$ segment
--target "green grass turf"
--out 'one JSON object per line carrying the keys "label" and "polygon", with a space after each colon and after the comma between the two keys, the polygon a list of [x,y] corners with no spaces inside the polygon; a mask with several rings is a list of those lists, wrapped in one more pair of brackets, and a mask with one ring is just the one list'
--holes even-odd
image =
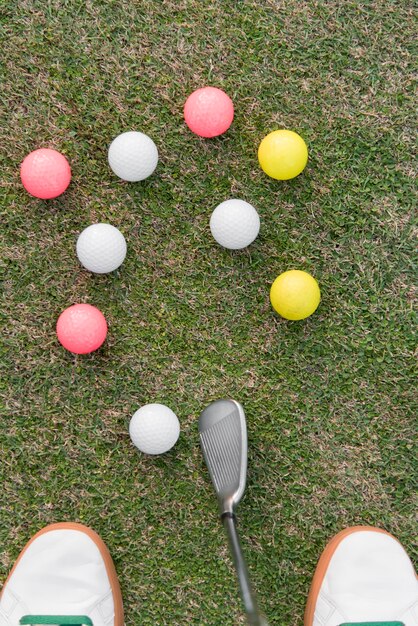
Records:
{"label": "green grass turf", "polygon": [[[412,2],[376,1],[285,2],[103,1],[58,0],[6,2],[2,19],[2,177],[5,182],[1,200],[2,314],[0,575],[3,580],[25,542],[45,524],[63,520],[81,521],[101,534],[112,552],[123,588],[127,626],[159,624],[233,625],[244,623],[234,575],[208,475],[199,448],[196,417],[209,401],[226,395],[242,401],[247,414],[250,446],[248,489],[239,513],[242,541],[256,589],[271,625],[300,625],[315,563],[330,536],[350,524],[375,524],[395,533],[411,553],[413,545],[416,477],[413,461],[413,213]],[[142,404],[154,401],[166,403],[178,414],[183,432],[175,449],[160,459],[138,455],[126,432],[130,416]],[[71,186],[63,196],[47,203],[27,196],[19,181],[19,164],[28,152],[40,146],[56,147],[68,156],[74,173]],[[97,304],[109,322],[108,341],[96,354],[75,358],[59,346],[54,330],[58,313],[75,301]],[[228,134],[213,140],[200,140],[187,129],[182,118],[183,103],[191,90],[209,83],[224,88],[234,100],[237,115]],[[269,285],[279,273],[292,267],[310,271],[321,283],[321,307],[309,320],[293,323],[278,318],[269,307]],[[121,229],[129,242],[126,263],[113,275],[95,276],[81,269],[75,254],[76,236],[94,221],[108,221]],[[309,144],[310,161],[303,175],[284,184],[270,179],[258,168],[256,150],[265,133],[282,126],[298,131]],[[128,184],[114,177],[107,166],[107,145],[120,132],[135,129],[148,133],[157,143],[161,157],[156,173],[144,183]],[[238,252],[223,251],[211,238],[208,225],[212,208],[231,196],[253,202],[263,220],[260,236],[251,248]]]}

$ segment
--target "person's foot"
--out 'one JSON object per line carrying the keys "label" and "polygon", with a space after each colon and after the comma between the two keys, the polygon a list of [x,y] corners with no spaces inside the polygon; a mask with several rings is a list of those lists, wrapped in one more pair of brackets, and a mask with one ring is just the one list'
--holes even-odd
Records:
{"label": "person's foot", "polygon": [[391,534],[376,528],[359,526],[346,529],[335,536],[326,547],[318,563],[311,587],[305,613],[304,626],[418,626],[418,581],[411,562],[402,545]]}
{"label": "person's foot", "polygon": [[48,526],[35,535],[21,553],[3,587],[0,597],[0,626],[56,624],[60,626],[123,626],[124,621],[122,597],[115,569],[107,548],[98,535],[90,529],[80,524],[72,523],[62,523]]}

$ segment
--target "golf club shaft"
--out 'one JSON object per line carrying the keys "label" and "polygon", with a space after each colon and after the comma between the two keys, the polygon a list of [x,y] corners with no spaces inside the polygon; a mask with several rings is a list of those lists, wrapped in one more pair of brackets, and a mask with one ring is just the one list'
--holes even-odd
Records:
{"label": "golf club shaft", "polygon": [[269,626],[265,619],[260,613],[258,608],[256,599],[250,583],[248,570],[241,548],[236,526],[236,519],[234,515],[228,514],[223,514],[222,520],[227,533],[234,562],[238,577],[241,594],[246,611],[248,624],[251,626]]}

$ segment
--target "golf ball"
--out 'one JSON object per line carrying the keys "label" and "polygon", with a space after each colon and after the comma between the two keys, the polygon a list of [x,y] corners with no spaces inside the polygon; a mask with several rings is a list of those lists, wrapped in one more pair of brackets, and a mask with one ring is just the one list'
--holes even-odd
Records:
{"label": "golf ball", "polygon": [[239,199],[229,199],[218,205],[213,212],[210,219],[210,229],[215,240],[222,246],[229,249],[241,249],[252,243],[258,235],[260,228],[260,218],[255,208],[247,202]]}
{"label": "golf ball", "polygon": [[308,160],[308,150],[306,144],[300,135],[290,130],[281,129],[272,132],[265,137],[260,144],[258,151],[258,157],[260,165],[264,172],[271,177],[280,180],[287,180],[298,176],[304,169]]}
{"label": "golf ball", "polygon": [[299,270],[289,270],[279,275],[272,284],[270,292],[270,297],[271,303],[276,312],[286,319],[291,320],[301,320],[311,315],[317,308],[320,302],[320,290],[317,282],[309,273]]}
{"label": "golf ball", "polygon": [[102,313],[94,306],[87,304],[76,304],[69,307],[62,312],[57,321],[56,330],[59,342],[69,351],[78,354],[84,354],[92,352],[99,348],[106,339],[107,331],[107,323]]}
{"label": "golf ball", "polygon": [[184,107],[184,115],[186,123],[192,132],[202,137],[211,138],[222,134],[229,128],[233,120],[234,114],[234,109],[232,100],[223,90],[213,87],[206,87],[195,90],[188,98]]}
{"label": "golf ball", "polygon": [[117,176],[124,180],[131,182],[135,182],[143,180],[150,176],[154,171],[158,162],[158,151],[156,146],[152,139],[144,133],[134,131],[130,131],[121,134],[114,139],[110,145],[108,152],[108,159],[110,167]]}
{"label": "golf ball", "polygon": [[76,246],[76,250],[79,261],[85,268],[92,272],[100,274],[111,272],[118,268],[123,262],[126,256],[127,248],[125,239],[121,232],[115,227],[106,223],[99,223],[91,225],[82,231],[78,238]]}
{"label": "golf ball", "polygon": [[133,444],[141,451],[147,454],[156,455],[164,453],[171,449],[177,441],[180,433],[180,426],[178,418],[172,410],[163,404],[155,403],[151,403],[143,406],[135,412],[130,421],[129,432]]}
{"label": "golf ball", "polygon": [[23,185],[28,192],[33,196],[42,199],[52,199],[62,194],[67,188],[70,183],[71,177],[71,171],[70,166],[66,158],[59,152],[53,149],[45,148],[40,148],[27,155],[21,165],[20,174]]}

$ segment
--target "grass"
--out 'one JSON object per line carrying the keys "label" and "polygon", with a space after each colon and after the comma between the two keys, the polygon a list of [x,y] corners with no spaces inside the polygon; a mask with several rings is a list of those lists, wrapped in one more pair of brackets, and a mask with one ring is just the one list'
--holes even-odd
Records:
{"label": "grass", "polygon": [[[350,524],[373,524],[393,532],[411,553],[415,527],[414,402],[413,381],[414,319],[413,160],[412,3],[383,0],[312,2],[124,1],[24,0],[18,4],[5,1],[1,31],[3,40],[2,123],[4,134],[1,160],[4,188],[1,201],[2,297],[1,459],[0,578],[4,579],[23,545],[42,525],[66,519],[91,525],[108,543],[120,576],[128,626],[154,624],[234,625],[244,623],[226,540],[216,518],[216,504],[197,440],[197,416],[208,402],[223,395],[240,399],[247,413],[250,447],[248,490],[240,511],[240,532],[254,583],[271,625],[299,625],[316,562],[329,537]],[[179,416],[183,434],[174,450],[158,459],[138,455],[131,445],[126,426],[137,407],[154,400],[168,404]],[[65,306],[82,301],[98,305],[110,323],[108,341],[96,354],[76,358],[59,347],[54,332],[56,319]],[[73,171],[73,183],[63,196],[47,203],[27,196],[19,181],[19,164],[28,152],[39,146],[55,147],[68,155]],[[209,83],[225,89],[235,101],[236,119],[226,135],[208,142],[192,135],[182,121],[182,104],[192,89]],[[121,229],[128,241],[128,257],[119,272],[95,277],[78,266],[74,243],[80,231],[94,221],[108,221]],[[318,279],[323,296],[319,310],[305,322],[289,323],[273,314],[268,299],[269,285],[280,272],[292,268],[306,269]],[[127,184],[110,174],[106,157],[108,144],[120,131],[139,129],[154,138],[161,154],[157,172],[142,184]],[[255,151],[264,134],[280,126],[298,131],[309,144],[310,161],[303,175],[284,184],[270,179],[259,169]],[[249,249],[231,254],[212,241],[207,224],[213,207],[230,196],[253,202],[262,219],[261,235]]]}

